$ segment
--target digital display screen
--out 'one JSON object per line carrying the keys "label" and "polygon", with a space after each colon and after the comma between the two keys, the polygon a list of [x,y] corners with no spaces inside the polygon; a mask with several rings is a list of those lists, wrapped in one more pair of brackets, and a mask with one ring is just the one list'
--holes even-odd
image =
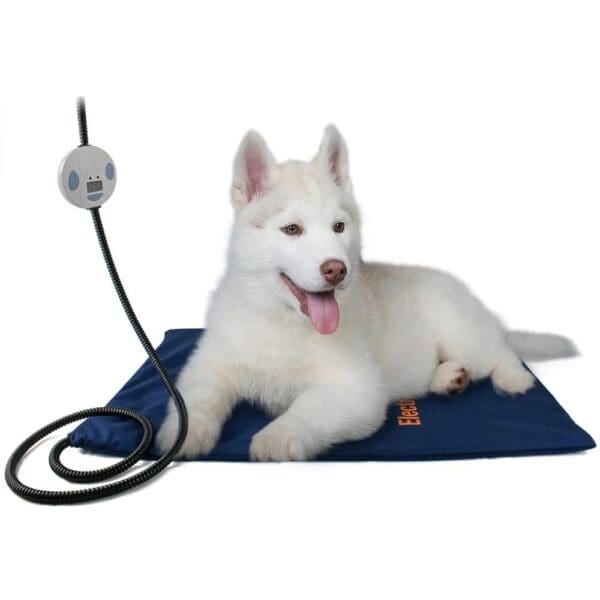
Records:
{"label": "digital display screen", "polygon": [[96,192],[102,191],[103,189],[102,181],[100,180],[96,180],[94,181],[88,181],[87,184],[87,193]]}

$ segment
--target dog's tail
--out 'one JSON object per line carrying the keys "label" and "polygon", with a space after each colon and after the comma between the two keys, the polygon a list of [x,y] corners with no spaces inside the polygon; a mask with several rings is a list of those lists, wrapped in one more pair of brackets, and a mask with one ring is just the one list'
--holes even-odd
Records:
{"label": "dog's tail", "polygon": [[577,356],[579,353],[577,348],[573,342],[566,337],[560,335],[544,333],[536,333],[521,331],[507,331],[506,338],[509,345],[523,360],[539,361]]}

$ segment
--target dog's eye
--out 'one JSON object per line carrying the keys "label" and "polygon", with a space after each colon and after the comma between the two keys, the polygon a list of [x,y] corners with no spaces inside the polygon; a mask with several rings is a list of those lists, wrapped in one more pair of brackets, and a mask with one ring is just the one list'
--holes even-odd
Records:
{"label": "dog's eye", "polygon": [[290,224],[286,226],[281,228],[281,231],[286,234],[292,236],[299,235],[303,232],[300,226],[296,224]]}
{"label": "dog's eye", "polygon": [[333,227],[333,231],[336,233],[341,233],[344,231],[345,227],[345,226],[344,222],[336,222]]}

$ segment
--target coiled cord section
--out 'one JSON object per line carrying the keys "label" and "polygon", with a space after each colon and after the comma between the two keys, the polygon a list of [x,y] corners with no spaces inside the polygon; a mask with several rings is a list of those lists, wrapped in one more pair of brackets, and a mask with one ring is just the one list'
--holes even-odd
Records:
{"label": "coiled cord section", "polygon": [[60,454],[69,444],[68,438],[61,439],[53,448],[50,454],[50,465],[54,472],[71,482],[90,483],[104,480],[123,472],[136,463],[150,446],[152,439],[152,427],[148,420],[141,414],[128,409],[112,407],[101,407],[83,410],[61,418],[40,429],[23,441],[11,455],[5,468],[5,479],[10,489],[19,496],[29,501],[44,504],[75,504],[117,495],[142,485],[165,469],[174,459],[186,437],[188,425],[187,413],[184,401],[142,327],[131,305],[121,281],[110,251],[100,215],[100,208],[90,209],[101,250],[114,287],[128,319],[152,363],[175,402],[179,418],[179,428],[178,435],[173,447],[147,468],[127,478],[107,484],[90,488],[58,491],[36,489],[26,485],[20,481],[17,474],[19,463],[30,448],[53,431],[78,420],[96,416],[114,416],[133,419],[138,422],[142,430],[142,438],[135,451],[121,461],[105,469],[90,471],[75,471],[64,466],[60,461]]}

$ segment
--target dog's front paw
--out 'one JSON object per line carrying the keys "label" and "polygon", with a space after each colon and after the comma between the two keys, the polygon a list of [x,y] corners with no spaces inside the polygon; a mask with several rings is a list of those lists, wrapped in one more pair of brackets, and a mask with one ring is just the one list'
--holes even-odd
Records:
{"label": "dog's front paw", "polygon": [[[195,415],[189,414],[188,429],[187,435],[183,444],[177,454],[177,458],[194,458],[209,454],[217,443],[220,433],[221,428],[218,422],[209,416],[197,414]],[[170,410],[161,427],[156,436],[156,446],[161,453],[168,451],[174,445],[178,431],[178,416],[176,410]]]}
{"label": "dog's front paw", "polygon": [[279,420],[275,420],[252,437],[249,454],[252,461],[303,461],[312,458],[315,454],[310,448],[310,444],[305,433],[298,427],[284,423]]}

